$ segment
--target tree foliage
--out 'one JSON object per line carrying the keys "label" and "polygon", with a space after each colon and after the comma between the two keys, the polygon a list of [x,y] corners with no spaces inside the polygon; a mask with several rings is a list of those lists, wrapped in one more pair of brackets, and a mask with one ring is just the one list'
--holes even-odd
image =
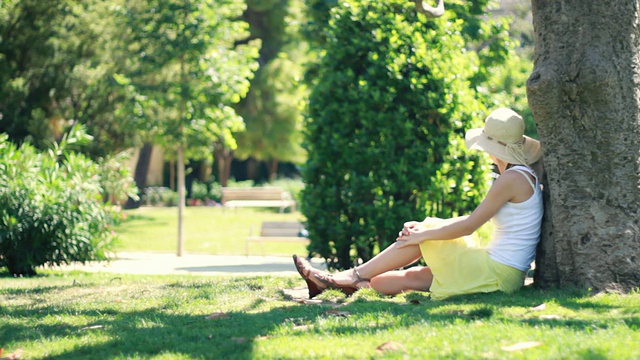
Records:
{"label": "tree foliage", "polygon": [[[302,210],[307,218],[311,241],[310,250],[328,259],[332,267],[349,267],[357,260],[368,260],[378,250],[393,242],[404,222],[431,216],[448,217],[466,213],[477,205],[485,189],[487,167],[476,155],[465,152],[463,136],[466,129],[480,125],[486,109],[469,79],[479,80],[487,70],[483,66],[491,57],[493,65],[505,58],[505,50],[495,45],[483,55],[466,50],[469,24],[447,13],[443,18],[427,21],[413,10],[413,3],[402,1],[370,2],[350,0],[332,9],[327,27],[322,59],[317,70],[317,77],[309,102],[306,141],[309,157],[303,175],[307,185],[302,194]],[[501,32],[502,25],[476,22],[484,30]]]}
{"label": "tree foliage", "polygon": [[128,31],[129,56],[138,60],[120,79],[121,84],[132,87],[132,91],[140,95],[140,113],[145,116],[156,139],[170,149],[180,145],[187,146],[189,158],[198,159],[210,156],[213,143],[222,137],[233,147],[237,146],[229,132],[243,128],[242,119],[236,114],[231,105],[238,102],[248,92],[249,80],[257,66],[255,61],[260,42],[251,42],[245,45],[236,46],[236,42],[248,37],[247,24],[238,20],[245,6],[241,0],[194,0],[188,1],[167,0],[129,1],[120,12]]}
{"label": "tree foliage", "polygon": [[[32,146],[25,143],[19,147],[8,141],[6,134],[0,134],[0,267],[6,267],[11,274],[35,275],[35,268],[45,264],[53,265],[68,264],[75,261],[103,260],[107,258],[115,239],[110,227],[115,222],[117,214],[103,200],[106,186],[115,197],[135,196],[135,190],[132,186],[132,181],[127,172],[94,162],[84,155],[74,152],[71,148],[91,139],[81,128],[74,127],[62,141],[46,152],[39,152]],[[118,173],[117,181],[112,182],[114,171]]]}
{"label": "tree foliage", "polygon": [[115,4],[94,0],[80,2],[67,0],[38,1],[34,0],[8,0],[0,3],[0,132],[7,132],[10,140],[19,143],[27,141],[42,149],[46,148],[75,124],[83,124],[96,140],[90,143],[84,151],[96,158],[116,153],[137,143],[138,133],[130,117],[119,117],[119,110],[127,100],[127,95],[113,79],[113,75],[121,71],[127,65],[123,52],[118,49],[121,27],[113,26],[113,8]]}
{"label": "tree foliage", "polygon": [[250,93],[235,107],[246,123],[246,131],[234,134],[238,142],[238,148],[234,156],[241,160],[251,157],[259,161],[267,161],[270,165],[270,177],[274,176],[279,161],[284,161],[300,163],[305,159],[301,146],[302,100],[306,89],[300,81],[303,71],[302,60],[306,54],[305,43],[298,33],[299,24],[302,16],[300,0],[278,0],[276,1],[247,1],[248,6],[243,17],[250,25],[251,38],[261,39],[262,43],[259,60],[260,66],[251,82]]}

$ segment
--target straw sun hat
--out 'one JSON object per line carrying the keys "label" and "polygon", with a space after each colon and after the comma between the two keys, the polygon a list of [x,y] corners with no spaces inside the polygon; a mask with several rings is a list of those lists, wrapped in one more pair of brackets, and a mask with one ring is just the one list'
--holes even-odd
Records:
{"label": "straw sun hat", "polygon": [[480,149],[498,158],[511,164],[518,164],[529,165],[535,163],[541,156],[540,142],[536,140],[524,135],[525,124],[521,116],[512,110],[507,108],[499,108],[491,113],[485,120],[485,127],[468,130],[465,137],[466,144],[469,149]]}

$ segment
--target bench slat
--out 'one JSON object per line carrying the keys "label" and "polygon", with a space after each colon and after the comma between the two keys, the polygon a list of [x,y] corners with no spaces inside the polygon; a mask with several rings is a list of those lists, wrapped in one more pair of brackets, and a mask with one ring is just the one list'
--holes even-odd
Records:
{"label": "bench slat", "polygon": [[254,187],[248,188],[222,187],[222,204],[226,207],[279,207],[282,213],[286,207],[290,207],[291,211],[295,211],[295,200],[292,199],[290,193],[279,187]]}
{"label": "bench slat", "polygon": [[297,221],[266,221],[262,223],[262,229],[302,229],[303,227],[301,223]]}
{"label": "bench slat", "polygon": [[299,242],[308,244],[310,241],[308,238],[300,236],[301,231],[304,229],[301,223],[297,221],[266,221],[261,224],[260,236],[249,235],[246,240],[246,254],[248,257],[248,247],[250,242]]}
{"label": "bench slat", "polygon": [[261,236],[264,237],[286,236],[292,236],[294,237],[299,236],[300,232],[298,229],[262,229],[261,232]]}
{"label": "bench slat", "polygon": [[270,200],[278,200],[287,199],[288,193],[281,188],[275,187],[265,187],[243,188],[225,188],[222,189],[223,200],[257,200],[261,199]]}
{"label": "bench slat", "polygon": [[224,202],[224,205],[228,207],[280,207],[284,205],[288,205],[290,206],[295,205],[295,201],[291,200],[232,200]]}
{"label": "bench slat", "polygon": [[311,241],[307,238],[301,237],[278,237],[271,236],[267,237],[251,237],[247,238],[247,241],[252,241],[256,242],[265,241],[272,242],[270,241],[277,242],[297,242],[308,243]]}

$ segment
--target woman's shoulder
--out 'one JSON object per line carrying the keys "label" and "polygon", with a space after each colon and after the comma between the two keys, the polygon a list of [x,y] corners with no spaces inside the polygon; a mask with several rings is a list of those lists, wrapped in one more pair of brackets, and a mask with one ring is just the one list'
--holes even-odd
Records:
{"label": "woman's shoulder", "polygon": [[503,173],[496,179],[495,184],[499,185],[504,184],[511,183],[519,181],[523,178],[523,174],[521,172],[512,170],[512,168],[507,170]]}
{"label": "woman's shoulder", "polygon": [[537,180],[535,173],[530,169],[524,166],[519,166],[517,167],[513,167],[504,172],[500,177],[505,183],[504,187],[509,189],[512,194],[511,202],[519,203],[525,201],[530,198],[535,191]]}

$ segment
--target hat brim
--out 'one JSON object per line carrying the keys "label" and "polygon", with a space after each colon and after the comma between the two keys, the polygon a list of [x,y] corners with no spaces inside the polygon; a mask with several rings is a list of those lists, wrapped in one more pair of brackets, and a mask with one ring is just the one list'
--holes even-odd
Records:
{"label": "hat brim", "polygon": [[[465,136],[465,141],[468,149],[477,149],[485,152],[511,164],[518,164],[521,162],[506,151],[506,146],[498,142],[494,139],[491,139],[484,133],[483,128],[469,129]],[[523,152],[527,163],[522,165],[529,165],[534,163],[540,159],[541,155],[541,149],[539,141],[525,135],[524,136]]]}

